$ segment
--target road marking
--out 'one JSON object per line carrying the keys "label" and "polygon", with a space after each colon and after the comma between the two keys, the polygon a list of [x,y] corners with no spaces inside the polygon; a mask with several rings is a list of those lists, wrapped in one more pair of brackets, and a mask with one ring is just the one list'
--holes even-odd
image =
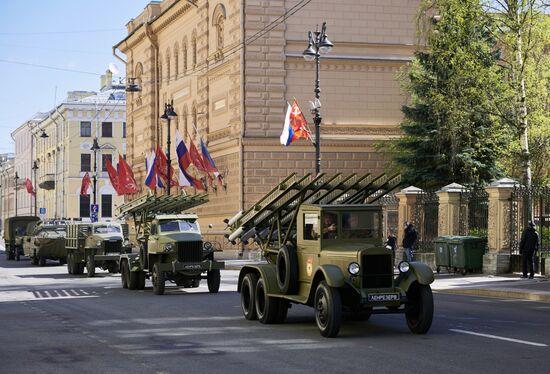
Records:
{"label": "road marking", "polygon": [[547,347],[548,345],[546,344],[527,341],[510,338],[502,337],[494,335],[479,333],[474,332],[465,330],[457,329],[449,329],[449,331],[460,333],[467,334],[484,337],[500,340],[523,344],[536,346],[541,347]]}

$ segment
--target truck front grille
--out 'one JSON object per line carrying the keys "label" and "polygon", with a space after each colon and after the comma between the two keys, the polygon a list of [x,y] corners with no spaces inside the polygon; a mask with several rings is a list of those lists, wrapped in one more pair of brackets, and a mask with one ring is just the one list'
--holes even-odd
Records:
{"label": "truck front grille", "polygon": [[382,255],[363,255],[361,267],[362,269],[362,288],[390,288],[393,284],[393,273],[392,254]]}
{"label": "truck front grille", "polygon": [[203,249],[203,245],[202,241],[191,241],[187,242],[181,242],[177,243],[177,248],[178,262],[201,262],[203,258],[203,254],[202,253]]}
{"label": "truck front grille", "polygon": [[122,242],[120,241],[115,241],[113,242],[109,241],[105,241],[104,243],[105,249],[105,253],[121,253],[122,246]]}

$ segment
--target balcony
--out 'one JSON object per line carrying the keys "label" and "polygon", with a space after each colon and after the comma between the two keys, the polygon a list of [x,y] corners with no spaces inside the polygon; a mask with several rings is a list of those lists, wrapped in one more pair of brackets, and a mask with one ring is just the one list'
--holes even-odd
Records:
{"label": "balcony", "polygon": [[55,188],[55,174],[46,174],[40,177],[38,186],[43,189],[47,190],[51,190]]}

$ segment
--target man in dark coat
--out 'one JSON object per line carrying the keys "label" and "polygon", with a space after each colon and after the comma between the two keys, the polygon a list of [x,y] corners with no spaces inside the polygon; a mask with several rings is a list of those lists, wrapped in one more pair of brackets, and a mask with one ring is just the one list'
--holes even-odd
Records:
{"label": "man in dark coat", "polygon": [[539,235],[535,229],[535,225],[532,221],[528,221],[528,227],[523,231],[521,239],[519,249],[522,256],[522,272],[523,270],[522,278],[527,278],[527,268],[529,265],[529,277],[530,279],[534,278],[534,266],[535,254],[539,247]]}
{"label": "man in dark coat", "polygon": [[413,261],[413,250],[416,243],[417,237],[417,233],[412,223],[407,221],[404,225],[405,227],[404,233],[404,237],[402,243],[404,249],[407,257],[407,261]]}

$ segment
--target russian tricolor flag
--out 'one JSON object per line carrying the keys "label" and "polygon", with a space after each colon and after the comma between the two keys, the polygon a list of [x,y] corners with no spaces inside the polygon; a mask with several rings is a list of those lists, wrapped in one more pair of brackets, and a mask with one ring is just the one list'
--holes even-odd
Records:
{"label": "russian tricolor flag", "polygon": [[183,187],[186,186],[191,186],[204,191],[204,187],[201,181],[195,178],[187,173],[187,169],[191,163],[190,156],[181,135],[176,128],[176,151],[178,159],[178,163],[180,171],[178,178],[179,185]]}
{"label": "russian tricolor flag", "polygon": [[158,176],[156,175],[155,166],[154,168],[155,162],[155,153],[153,152],[152,151],[150,155],[147,151],[145,157],[146,168],[146,172],[145,185],[146,185],[152,190],[157,186],[157,182]]}
{"label": "russian tricolor flag", "polygon": [[294,131],[290,125],[290,116],[292,111],[292,107],[288,102],[287,104],[288,108],[285,117],[284,126],[283,131],[280,137],[280,141],[282,145],[288,146],[294,139],[295,141],[295,135]]}
{"label": "russian tricolor flag", "polygon": [[294,140],[302,138],[307,139],[311,139],[311,135],[308,127],[307,122],[300,109],[295,99],[292,106],[287,103],[288,107],[286,112],[284,126],[283,131],[280,137],[280,141],[282,145],[288,146]]}

